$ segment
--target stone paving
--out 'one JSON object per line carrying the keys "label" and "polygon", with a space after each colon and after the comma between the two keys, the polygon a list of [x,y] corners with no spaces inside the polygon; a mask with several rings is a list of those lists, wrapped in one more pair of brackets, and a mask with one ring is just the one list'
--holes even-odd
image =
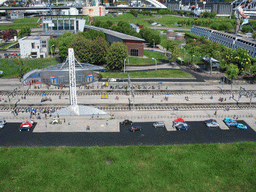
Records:
{"label": "stone paving", "polygon": [[[217,116],[213,115],[215,111],[208,111],[204,110],[202,111],[141,111],[137,111],[119,112],[111,113],[115,116],[112,120],[111,114],[104,115],[84,116],[72,116],[60,117],[62,124],[57,124],[53,125],[49,123],[53,120],[53,117],[45,119],[44,117],[41,119],[35,119],[37,124],[33,132],[119,132],[120,130],[119,123],[125,119],[129,119],[135,122],[149,122],[164,121],[167,131],[176,131],[176,129],[172,128],[172,123],[175,118],[182,117],[186,121],[203,121],[212,118],[216,119],[220,124],[220,128],[224,130],[230,129],[223,123],[223,118],[228,117],[233,118],[234,115],[238,116],[239,120],[244,120],[252,129],[256,131],[256,110],[249,110],[229,111],[217,110]],[[24,120],[29,119],[29,113],[19,113],[18,117],[14,117],[10,112],[1,112],[0,114],[1,118],[5,118],[9,122],[21,122]],[[91,130],[86,130],[87,126],[89,126]]]}

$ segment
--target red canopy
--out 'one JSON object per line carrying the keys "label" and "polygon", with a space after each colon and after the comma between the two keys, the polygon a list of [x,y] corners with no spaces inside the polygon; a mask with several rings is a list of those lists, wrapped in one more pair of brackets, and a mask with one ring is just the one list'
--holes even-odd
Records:
{"label": "red canopy", "polygon": [[174,122],[185,122],[183,118],[177,118],[179,119],[175,119]]}

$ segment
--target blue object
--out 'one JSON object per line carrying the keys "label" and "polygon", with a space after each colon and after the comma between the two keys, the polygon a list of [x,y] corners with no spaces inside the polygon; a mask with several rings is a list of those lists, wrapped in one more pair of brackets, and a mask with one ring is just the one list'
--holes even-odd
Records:
{"label": "blue object", "polygon": [[247,129],[247,126],[240,123],[238,123],[237,126],[237,128],[242,129]]}
{"label": "blue object", "polygon": [[183,123],[178,125],[175,127],[179,130],[183,129],[184,130],[188,130],[189,128],[187,124],[185,123]]}
{"label": "blue object", "polygon": [[229,127],[233,126],[237,126],[237,121],[234,120],[230,118],[225,118],[224,120],[225,124]]}

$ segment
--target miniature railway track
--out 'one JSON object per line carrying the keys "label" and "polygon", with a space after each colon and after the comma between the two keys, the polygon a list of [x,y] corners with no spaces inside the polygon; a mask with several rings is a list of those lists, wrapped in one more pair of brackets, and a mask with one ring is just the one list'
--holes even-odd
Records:
{"label": "miniature railway track", "polygon": [[[214,103],[209,104],[205,103],[207,104],[137,104],[134,106],[134,110],[141,111],[172,111],[176,109],[183,111],[196,110],[241,110],[250,109],[250,104],[248,103],[235,104],[233,103],[222,103],[224,104]],[[49,110],[53,109],[55,111],[62,108],[67,106],[66,104],[60,105],[49,104],[35,105],[29,105],[31,106],[21,104],[16,108],[20,111],[25,111],[23,112],[29,111],[29,109],[33,108],[40,111],[41,110],[46,109],[44,110]],[[94,104],[90,105],[102,110],[107,111],[126,111],[133,110],[133,108],[131,104],[130,108],[128,104],[112,104],[114,105],[108,104],[103,104],[93,105]],[[4,105],[0,105],[0,111],[9,111],[9,109],[8,104]],[[252,103],[251,105],[251,109],[255,109],[256,107],[256,103]]]}

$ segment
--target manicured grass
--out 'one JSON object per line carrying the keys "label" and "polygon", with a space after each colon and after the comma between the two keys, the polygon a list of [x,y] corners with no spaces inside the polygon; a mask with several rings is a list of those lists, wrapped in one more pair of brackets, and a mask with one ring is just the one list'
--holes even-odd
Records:
{"label": "manicured grass", "polygon": [[33,23],[31,24],[11,24],[13,25],[5,24],[1,24],[0,26],[0,30],[17,29],[15,30],[20,29],[21,29],[25,27],[34,28],[39,28],[39,24],[35,24]]}
{"label": "manicured grass", "polygon": [[39,17],[28,17],[30,18],[26,17],[23,19],[12,19],[11,21],[14,23],[37,23],[37,22],[39,19]]}
{"label": "manicured grass", "polygon": [[115,17],[111,14],[108,16],[102,17],[98,16],[100,17],[94,17],[95,20],[106,21],[110,20],[111,21],[114,23],[118,23],[120,21],[124,21],[130,23],[138,24],[143,25],[147,27],[153,25],[151,25],[147,22],[145,21],[147,20],[151,18],[152,18],[153,21],[154,16],[147,16],[139,14],[137,17],[135,17],[131,14],[130,13],[126,13],[122,15],[117,15],[119,16]]}
{"label": "manicured grass", "polygon": [[192,75],[183,71],[175,70],[156,70],[154,71],[133,72],[126,73],[118,72],[101,72],[102,77],[105,78],[109,77],[110,78],[126,78],[128,77],[128,73],[130,78],[194,78]]}
{"label": "manicured grass", "polygon": [[24,147],[0,148],[0,164],[1,170],[0,175],[1,179],[0,186],[1,191],[102,191],[106,192],[121,191],[221,191],[225,192],[230,191],[256,191],[256,143],[234,143],[230,144],[183,145],[146,146],[108,147],[42,147],[28,148]]}
{"label": "manicured grass", "polygon": [[2,47],[0,47],[0,49],[5,49],[14,44],[18,42],[19,41],[14,41],[16,42],[9,43],[6,45]]}
{"label": "manicured grass", "polygon": [[[21,61],[19,61],[19,59],[11,59],[7,58],[9,59],[0,59],[0,70],[4,72],[3,73],[1,76],[1,78],[11,78],[18,77],[20,72],[19,63],[21,63]],[[20,59],[21,60],[22,60],[24,65],[23,68],[23,73],[25,73],[34,69],[41,69],[51,65],[54,65],[58,63],[54,58],[48,58],[44,59]]]}
{"label": "manicured grass", "polygon": [[156,59],[158,63],[159,62],[163,62],[168,58],[162,53],[157,52],[153,51],[150,51],[144,50],[144,56],[148,57],[146,58],[134,57],[129,57],[129,65],[139,65],[154,64],[155,62],[156,61],[152,59],[152,57]]}

